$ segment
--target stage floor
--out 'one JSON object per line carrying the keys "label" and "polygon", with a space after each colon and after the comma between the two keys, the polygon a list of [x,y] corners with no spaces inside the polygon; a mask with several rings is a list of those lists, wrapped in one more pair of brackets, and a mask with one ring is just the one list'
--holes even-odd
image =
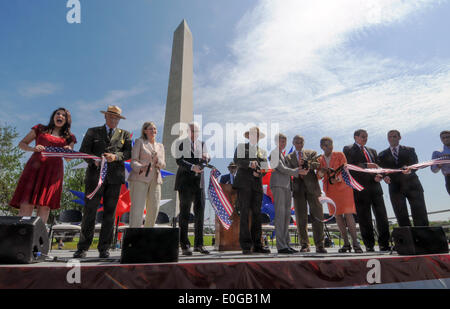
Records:
{"label": "stage floor", "polygon": [[[211,263],[256,261],[290,261],[295,260],[320,259],[324,260],[335,259],[345,259],[378,258],[388,256],[399,256],[395,253],[377,251],[370,253],[365,252],[361,254],[351,253],[339,253],[337,247],[333,248],[327,248],[328,254],[321,254],[315,253],[315,247],[312,245],[310,253],[282,254],[278,254],[276,248],[271,248],[271,254],[264,254],[256,253],[245,255],[240,251],[229,251],[223,252],[215,251],[213,247],[206,247],[211,253],[206,255],[194,251],[192,256],[183,256],[179,250],[179,260],[175,264],[198,263]],[[74,250],[54,250],[48,253],[47,261],[32,264],[18,265],[0,265],[0,266],[23,267],[38,267],[61,266],[61,263],[65,263],[73,259]],[[85,259],[79,259],[82,265],[110,265],[115,264],[126,265],[128,264],[120,264],[121,249],[110,250],[110,258],[101,260],[98,256],[99,254],[97,250],[89,250]],[[55,261],[50,261],[53,257]]]}
{"label": "stage floor", "polygon": [[411,256],[400,256],[395,253],[381,252],[357,254],[353,253],[337,253],[338,248],[327,248],[329,254],[316,254],[314,246],[311,253],[279,254],[274,247],[271,254],[259,254],[243,255],[241,251],[229,252],[219,252],[210,247],[211,254],[205,255],[195,252],[190,256],[179,255],[179,261],[174,263],[120,264],[121,250],[112,250],[110,259],[99,259],[97,250],[89,251],[86,259],[74,260],[72,256],[74,251],[62,250],[52,250],[49,254],[49,261],[22,265],[0,265],[0,288],[89,289],[141,289],[145,288],[154,289],[287,289],[322,288],[450,288],[450,254],[442,254]]}

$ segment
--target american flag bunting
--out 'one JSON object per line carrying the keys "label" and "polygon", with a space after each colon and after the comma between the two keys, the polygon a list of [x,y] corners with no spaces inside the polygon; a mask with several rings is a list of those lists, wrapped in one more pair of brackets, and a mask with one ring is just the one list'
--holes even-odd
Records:
{"label": "american flag bunting", "polygon": [[208,191],[209,198],[219,220],[226,230],[229,229],[232,223],[231,216],[233,212],[233,208],[231,204],[223,192],[221,187],[217,180],[221,173],[216,169],[212,169],[210,175],[210,181]]}

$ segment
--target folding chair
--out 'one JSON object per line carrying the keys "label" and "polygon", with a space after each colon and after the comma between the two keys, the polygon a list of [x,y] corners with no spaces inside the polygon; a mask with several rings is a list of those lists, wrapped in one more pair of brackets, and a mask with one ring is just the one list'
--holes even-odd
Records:
{"label": "folding chair", "polygon": [[69,210],[64,210],[61,212],[57,221],[58,223],[51,226],[49,238],[51,239],[50,246],[50,252],[51,250],[53,241],[55,234],[62,234],[67,233],[76,234],[81,232],[81,226],[80,226],[82,219],[82,213],[78,210],[71,209]]}

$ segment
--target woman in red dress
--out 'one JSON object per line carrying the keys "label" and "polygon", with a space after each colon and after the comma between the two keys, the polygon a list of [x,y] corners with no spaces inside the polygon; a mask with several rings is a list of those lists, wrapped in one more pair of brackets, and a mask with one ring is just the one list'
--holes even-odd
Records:
{"label": "woman in red dress", "polygon": [[[37,208],[37,215],[46,223],[51,209],[56,209],[60,208],[60,200],[61,196],[64,171],[62,159],[55,157],[42,157],[41,152],[48,146],[60,147],[72,149],[76,141],[75,136],[70,132],[71,122],[71,117],[69,111],[64,108],[59,108],[52,113],[48,126],[40,124],[34,126],[24,139],[20,141],[19,146],[22,150],[34,152],[28,161],[21,176],[10,204],[12,207],[19,208],[19,216],[31,216],[35,207]],[[28,146],[35,139],[35,147]]]}

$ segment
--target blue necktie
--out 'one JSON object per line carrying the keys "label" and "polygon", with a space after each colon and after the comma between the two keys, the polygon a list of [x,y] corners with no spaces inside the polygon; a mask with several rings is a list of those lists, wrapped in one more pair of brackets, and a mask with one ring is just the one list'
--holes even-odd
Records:
{"label": "blue necktie", "polygon": [[395,160],[395,163],[398,163],[398,157],[397,148],[393,148],[392,151],[393,156]]}

